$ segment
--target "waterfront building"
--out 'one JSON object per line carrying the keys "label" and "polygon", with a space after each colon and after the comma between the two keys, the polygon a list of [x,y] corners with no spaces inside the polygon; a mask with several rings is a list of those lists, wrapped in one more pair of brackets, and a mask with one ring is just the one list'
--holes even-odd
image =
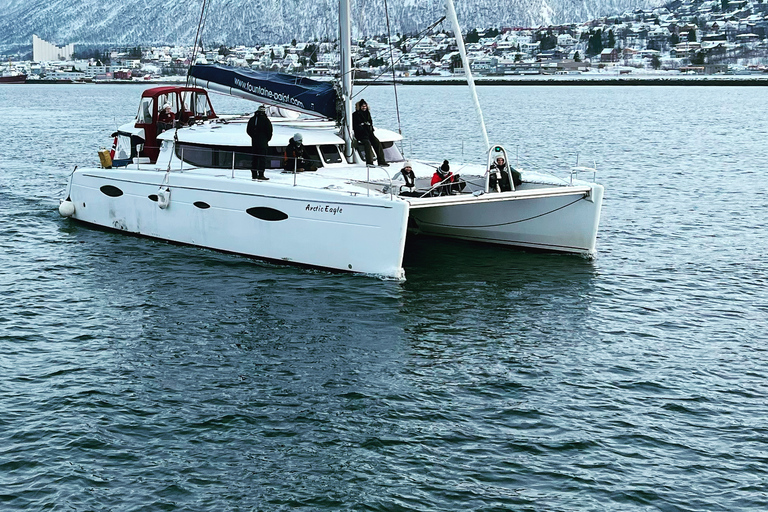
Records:
{"label": "waterfront building", "polygon": [[42,39],[36,35],[33,35],[33,60],[36,62],[44,62],[66,60],[70,60],[74,52],[74,44],[69,44],[63,47],[59,47]]}

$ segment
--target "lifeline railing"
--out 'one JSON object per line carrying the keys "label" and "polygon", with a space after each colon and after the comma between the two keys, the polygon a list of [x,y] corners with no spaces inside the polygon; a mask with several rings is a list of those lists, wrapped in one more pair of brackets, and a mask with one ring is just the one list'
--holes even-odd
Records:
{"label": "lifeline railing", "polygon": [[[333,176],[324,176],[315,172],[323,167],[321,159],[287,157],[275,154],[255,154],[249,151],[236,151],[197,147],[192,150],[196,156],[206,155],[207,161],[202,161],[198,158],[194,159],[189,157],[189,148],[185,146],[181,146],[173,150],[173,155],[178,161],[178,169],[171,169],[176,172],[184,172],[189,169],[196,169],[203,168],[229,170],[229,179],[245,179],[236,177],[236,171],[251,171],[256,157],[264,157],[269,164],[265,166],[267,171],[278,171],[282,174],[293,173],[293,186],[299,186],[299,175],[305,174],[329,181],[343,179],[349,183],[361,184],[366,190],[366,195],[370,196],[373,187],[380,187],[382,193],[389,193],[390,199],[394,199],[392,175],[383,167],[366,167],[366,176],[364,180],[342,177],[337,174]],[[375,179],[371,177],[372,168],[375,172],[383,174],[382,179]],[[293,170],[289,165],[285,165],[285,160],[293,162]],[[304,170],[299,166],[301,162],[308,164]],[[360,168],[350,166],[350,169]],[[277,163],[283,164],[278,168]],[[356,196],[357,192],[352,191]],[[187,154],[185,159],[185,150]]]}

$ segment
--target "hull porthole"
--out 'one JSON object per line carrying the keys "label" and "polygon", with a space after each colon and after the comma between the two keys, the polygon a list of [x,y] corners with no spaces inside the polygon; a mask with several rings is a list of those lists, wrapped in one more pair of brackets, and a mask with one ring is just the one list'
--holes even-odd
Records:
{"label": "hull porthole", "polygon": [[280,221],[288,219],[288,215],[282,211],[267,207],[253,207],[246,210],[247,213],[252,216],[261,220],[270,221]]}
{"label": "hull porthole", "polygon": [[109,185],[105,185],[100,187],[100,191],[104,194],[110,197],[118,197],[123,195],[123,191],[115,186]]}
{"label": "hull porthole", "polygon": [[197,201],[193,203],[195,207],[199,208],[200,209],[206,209],[210,208],[210,205],[208,203],[201,201]]}
{"label": "hull porthole", "polygon": [[158,196],[156,194],[152,194],[148,196],[148,200],[149,199],[152,201],[157,202],[158,200]]}

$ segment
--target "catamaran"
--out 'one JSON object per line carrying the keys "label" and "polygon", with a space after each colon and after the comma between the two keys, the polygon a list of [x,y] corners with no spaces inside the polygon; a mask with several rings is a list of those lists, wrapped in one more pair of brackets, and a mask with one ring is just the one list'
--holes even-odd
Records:
{"label": "catamaran", "polygon": [[[191,66],[188,87],[156,87],[143,92],[136,118],[115,132],[112,152],[100,152],[101,167],[76,168],[70,177],[65,198],[60,205],[60,214],[85,223],[154,238],[269,260],[404,280],[402,265],[407,236],[419,234],[590,256],[594,254],[604,188],[596,183],[517,170],[523,181],[515,186],[509,167],[504,189],[494,185],[491,165],[498,155],[509,161],[505,147],[488,142],[452,0],[446,2],[487,147],[478,164],[462,165],[462,190],[431,183],[436,162],[410,160],[414,176],[398,172],[405,159],[398,148],[403,136],[393,131],[376,127],[389,167],[367,165],[352,136],[351,30],[349,0],[340,0],[341,84],[202,63]],[[218,116],[210,101],[208,90],[250,99],[268,106],[274,131],[266,157],[268,182],[251,179],[251,141],[246,131],[248,116]],[[283,150],[298,133],[302,139],[314,171],[304,172],[286,162]],[[177,114],[176,128],[164,131],[159,130],[158,115],[167,103]]]}

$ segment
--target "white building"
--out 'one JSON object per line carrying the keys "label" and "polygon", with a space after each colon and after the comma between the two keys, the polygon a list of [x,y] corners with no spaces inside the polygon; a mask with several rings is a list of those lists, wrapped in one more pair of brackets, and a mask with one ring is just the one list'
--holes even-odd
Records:
{"label": "white building", "polygon": [[36,35],[33,35],[33,60],[36,62],[44,62],[64,60],[70,60],[74,51],[74,44],[70,44],[62,47],[58,47],[51,43],[44,41]]}

